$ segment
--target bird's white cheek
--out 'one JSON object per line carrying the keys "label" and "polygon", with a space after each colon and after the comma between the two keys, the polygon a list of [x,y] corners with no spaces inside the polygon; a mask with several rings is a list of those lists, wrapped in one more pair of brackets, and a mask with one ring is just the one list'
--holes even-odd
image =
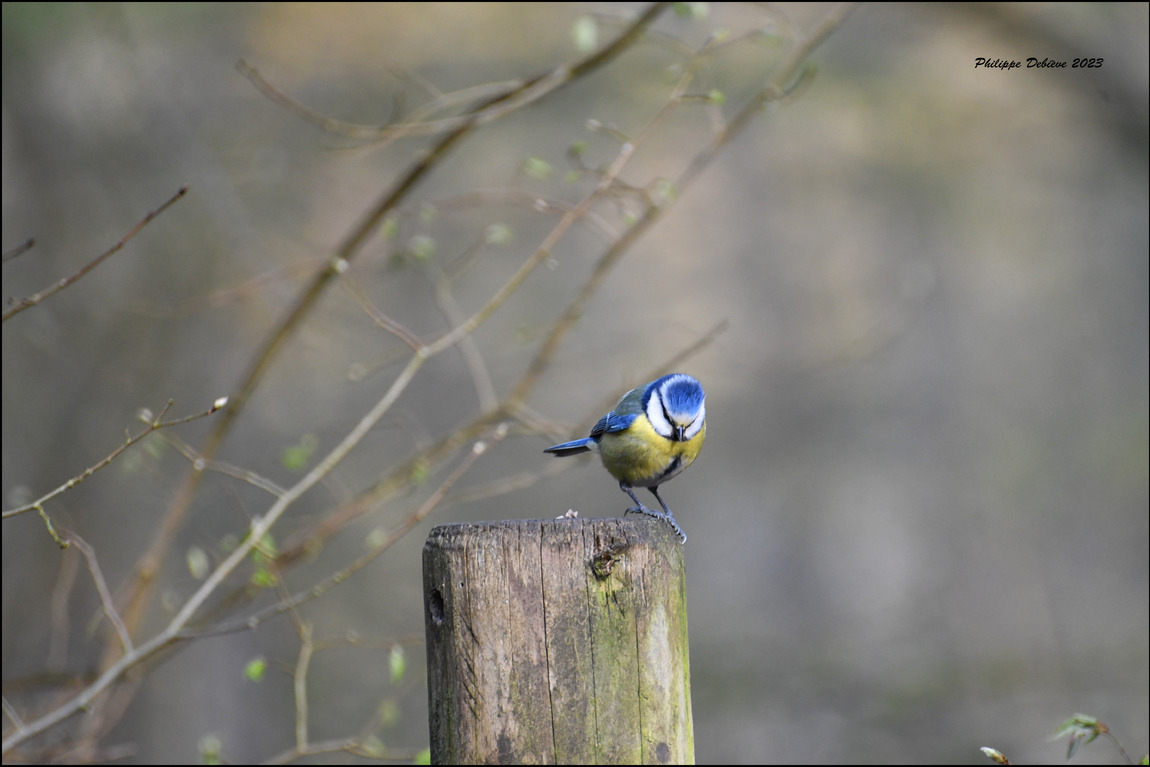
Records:
{"label": "bird's white cheek", "polygon": [[657,394],[649,399],[646,410],[647,417],[656,433],[670,439],[674,432],[672,425],[667,419],[663,411],[662,402],[661,397]]}

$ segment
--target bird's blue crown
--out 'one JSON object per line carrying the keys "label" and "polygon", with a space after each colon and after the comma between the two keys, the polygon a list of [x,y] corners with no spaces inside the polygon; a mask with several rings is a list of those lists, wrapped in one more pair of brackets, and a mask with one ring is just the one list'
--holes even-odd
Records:
{"label": "bird's blue crown", "polygon": [[696,417],[705,404],[705,393],[700,383],[694,377],[684,374],[669,374],[650,383],[644,392],[641,403],[642,410],[646,411],[653,396],[659,392],[663,405],[669,416],[674,416],[676,421],[687,422]]}

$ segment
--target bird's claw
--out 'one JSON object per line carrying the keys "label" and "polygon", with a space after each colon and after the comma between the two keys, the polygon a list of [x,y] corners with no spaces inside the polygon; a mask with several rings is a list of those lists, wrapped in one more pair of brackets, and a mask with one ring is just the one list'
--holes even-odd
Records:
{"label": "bird's claw", "polygon": [[653,517],[667,522],[673,529],[680,539],[681,544],[685,544],[687,537],[674,518],[669,512],[662,512],[654,510],[640,504],[638,507],[630,507],[625,510],[624,516],[629,513],[638,513]]}

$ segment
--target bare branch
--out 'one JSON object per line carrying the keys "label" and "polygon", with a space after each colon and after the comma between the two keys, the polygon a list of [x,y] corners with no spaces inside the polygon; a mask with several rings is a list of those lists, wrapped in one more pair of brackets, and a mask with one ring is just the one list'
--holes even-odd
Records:
{"label": "bare branch", "polygon": [[5,519],[36,510],[44,518],[53,537],[61,548],[67,548],[67,543],[56,534],[43,508],[44,504],[60,494],[69,490],[115,460],[119,455],[154,431],[180,425],[216,413],[226,402],[226,398],[220,398],[206,411],[169,421],[162,421],[163,417],[174,403],[170,399],[157,418],[151,418],[150,413],[144,416],[148,425],[144,430],[135,436],[129,435],[123,444],[114,450],[103,459],[45,495],[25,505],[3,511],[1,518]]}
{"label": "bare branch", "polygon": [[36,245],[36,242],[34,238],[29,238],[25,242],[9,251],[4,252],[2,256],[2,262],[6,263],[22,255]]}
{"label": "bare branch", "polygon": [[108,588],[94,551],[90,545],[76,533],[68,531],[67,540],[75,545],[84,557],[101,601],[105,615],[114,626],[119,637],[125,653],[132,652],[132,641],[115,607],[113,598]]}
{"label": "bare branch", "polygon": [[17,299],[10,299],[10,303],[14,305],[0,317],[0,321],[6,321],[11,317],[26,309],[36,305],[46,298],[66,288],[90,272],[111,255],[117,252],[152,220],[188,193],[188,187],[184,186],[172,197],[158,208],[150,213],[116,244],[71,275],[60,280],[50,287],[28,297]]}

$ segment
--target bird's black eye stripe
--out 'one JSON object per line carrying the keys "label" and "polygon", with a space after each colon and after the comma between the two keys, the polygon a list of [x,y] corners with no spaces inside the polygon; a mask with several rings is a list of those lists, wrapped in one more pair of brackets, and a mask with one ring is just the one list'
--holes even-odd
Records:
{"label": "bird's black eye stripe", "polygon": [[668,438],[674,441],[684,441],[684,429],[676,424],[679,424],[671,415],[668,409],[664,398],[660,396],[660,402],[664,418],[672,427],[672,431]]}
{"label": "bird's black eye stripe", "polygon": [[687,441],[685,436],[686,426],[678,426],[678,421],[673,418],[667,407],[665,398],[660,395],[659,400],[663,415],[668,424],[672,424],[672,434],[668,437],[675,441]]}

